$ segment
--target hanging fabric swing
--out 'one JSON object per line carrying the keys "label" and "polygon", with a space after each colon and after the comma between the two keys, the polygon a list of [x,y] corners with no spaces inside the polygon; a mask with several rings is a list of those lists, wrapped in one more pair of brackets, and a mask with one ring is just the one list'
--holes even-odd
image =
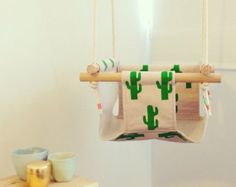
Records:
{"label": "hanging fabric swing", "polygon": [[[207,122],[208,115],[211,115],[211,111],[209,97],[208,82],[215,83],[222,81],[220,75],[213,74],[214,70],[208,63],[208,1],[204,0],[203,7],[203,64],[194,66],[183,66],[176,64],[172,66],[139,65],[129,66],[121,66],[115,59],[115,35],[114,0],[111,0],[112,14],[113,58],[96,62],[96,26],[96,0],[94,3],[94,63],[89,65],[87,69],[88,73],[80,73],[80,81],[90,81],[92,86],[96,93],[98,102],[97,106],[100,113],[100,135],[103,140],[121,141],[132,140],[137,140],[158,139],[167,141],[187,143],[195,143],[200,141],[204,134]],[[200,115],[200,109],[203,105],[205,109],[205,115]]]}

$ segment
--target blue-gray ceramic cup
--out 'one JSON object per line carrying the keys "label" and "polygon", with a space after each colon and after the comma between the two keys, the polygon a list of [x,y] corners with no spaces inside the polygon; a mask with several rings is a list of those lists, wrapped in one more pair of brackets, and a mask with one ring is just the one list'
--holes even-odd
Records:
{"label": "blue-gray ceramic cup", "polygon": [[55,153],[49,154],[48,160],[51,162],[52,168],[52,174],[54,179],[58,182],[67,182],[72,180],[75,176],[77,171],[78,165],[78,156],[76,153],[70,152],[61,152],[59,153]]}
{"label": "blue-gray ceramic cup", "polygon": [[17,149],[12,152],[12,160],[17,174],[20,179],[25,180],[26,180],[26,172],[27,164],[28,164],[33,161],[40,160],[47,160],[48,154],[48,150],[43,148],[35,147],[31,147],[29,148]]}

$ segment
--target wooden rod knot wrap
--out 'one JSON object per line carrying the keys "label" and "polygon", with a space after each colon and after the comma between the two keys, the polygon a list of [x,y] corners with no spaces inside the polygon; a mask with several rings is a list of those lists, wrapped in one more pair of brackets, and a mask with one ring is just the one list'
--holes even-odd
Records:
{"label": "wooden rod knot wrap", "polygon": [[[214,74],[204,75],[200,73],[177,73],[176,72],[175,77],[176,82],[196,82],[201,83],[205,82],[212,83],[220,83],[221,81],[221,75],[217,74]],[[94,82],[92,81],[99,82],[121,82],[121,73],[116,73],[112,72],[114,73],[99,73],[95,75],[92,75],[88,73],[80,73],[80,81],[85,82]]]}

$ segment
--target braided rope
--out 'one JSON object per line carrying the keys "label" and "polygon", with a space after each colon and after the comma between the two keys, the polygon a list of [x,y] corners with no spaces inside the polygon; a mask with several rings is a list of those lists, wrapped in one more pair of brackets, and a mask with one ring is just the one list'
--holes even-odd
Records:
{"label": "braided rope", "polygon": [[[212,69],[212,68],[209,64],[209,11],[208,7],[209,3],[208,0],[203,0],[202,26],[202,64],[200,68],[201,73],[205,74],[206,75],[210,73]],[[203,103],[205,110],[207,115],[212,115],[210,100],[210,92],[209,88],[208,83],[203,83],[201,86],[202,91]]]}
{"label": "braided rope", "polygon": [[[97,0],[94,0],[93,3],[93,58],[94,64],[98,65],[96,63],[97,58],[96,60],[96,23],[97,5]],[[113,59],[115,59],[116,53],[116,42],[115,33],[115,7],[114,0],[111,0],[112,24],[112,49]],[[90,86],[94,91],[96,96],[97,102],[97,108],[99,113],[101,114],[102,112],[102,106],[101,99],[98,88],[98,83],[96,82],[90,82]],[[107,68],[106,62],[103,61],[106,67],[105,70],[106,72]],[[100,70],[100,68],[99,68],[98,72],[96,72],[97,74]],[[114,65],[114,64],[112,64],[112,68]],[[113,61],[111,62],[113,63]]]}

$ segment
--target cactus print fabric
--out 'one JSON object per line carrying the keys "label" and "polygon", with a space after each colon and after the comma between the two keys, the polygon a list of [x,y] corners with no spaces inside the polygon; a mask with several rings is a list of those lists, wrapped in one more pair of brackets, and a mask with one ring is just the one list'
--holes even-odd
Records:
{"label": "cactus print fabric", "polygon": [[[156,72],[140,71],[123,71],[122,74],[123,106],[125,130],[125,135],[134,133],[143,134],[145,135],[142,137],[138,137],[135,139],[144,139],[147,137],[158,138],[158,132],[174,130],[176,125],[175,87],[175,83],[174,76],[175,72],[169,71]],[[139,95],[137,97],[133,97],[134,93]]]}
{"label": "cactus print fabric", "polygon": [[146,65],[128,66],[119,66],[118,69],[122,75],[122,83],[99,83],[99,91],[101,96],[101,100],[103,108],[103,112],[100,117],[100,134],[103,140],[120,141],[129,141],[155,139],[166,141],[184,143],[195,143],[200,141],[204,134],[207,122],[207,118],[199,115],[199,103],[200,99],[199,88],[199,83],[175,83],[175,73],[195,72],[199,72],[199,66],[190,66],[188,67],[177,65],[163,67]]}

